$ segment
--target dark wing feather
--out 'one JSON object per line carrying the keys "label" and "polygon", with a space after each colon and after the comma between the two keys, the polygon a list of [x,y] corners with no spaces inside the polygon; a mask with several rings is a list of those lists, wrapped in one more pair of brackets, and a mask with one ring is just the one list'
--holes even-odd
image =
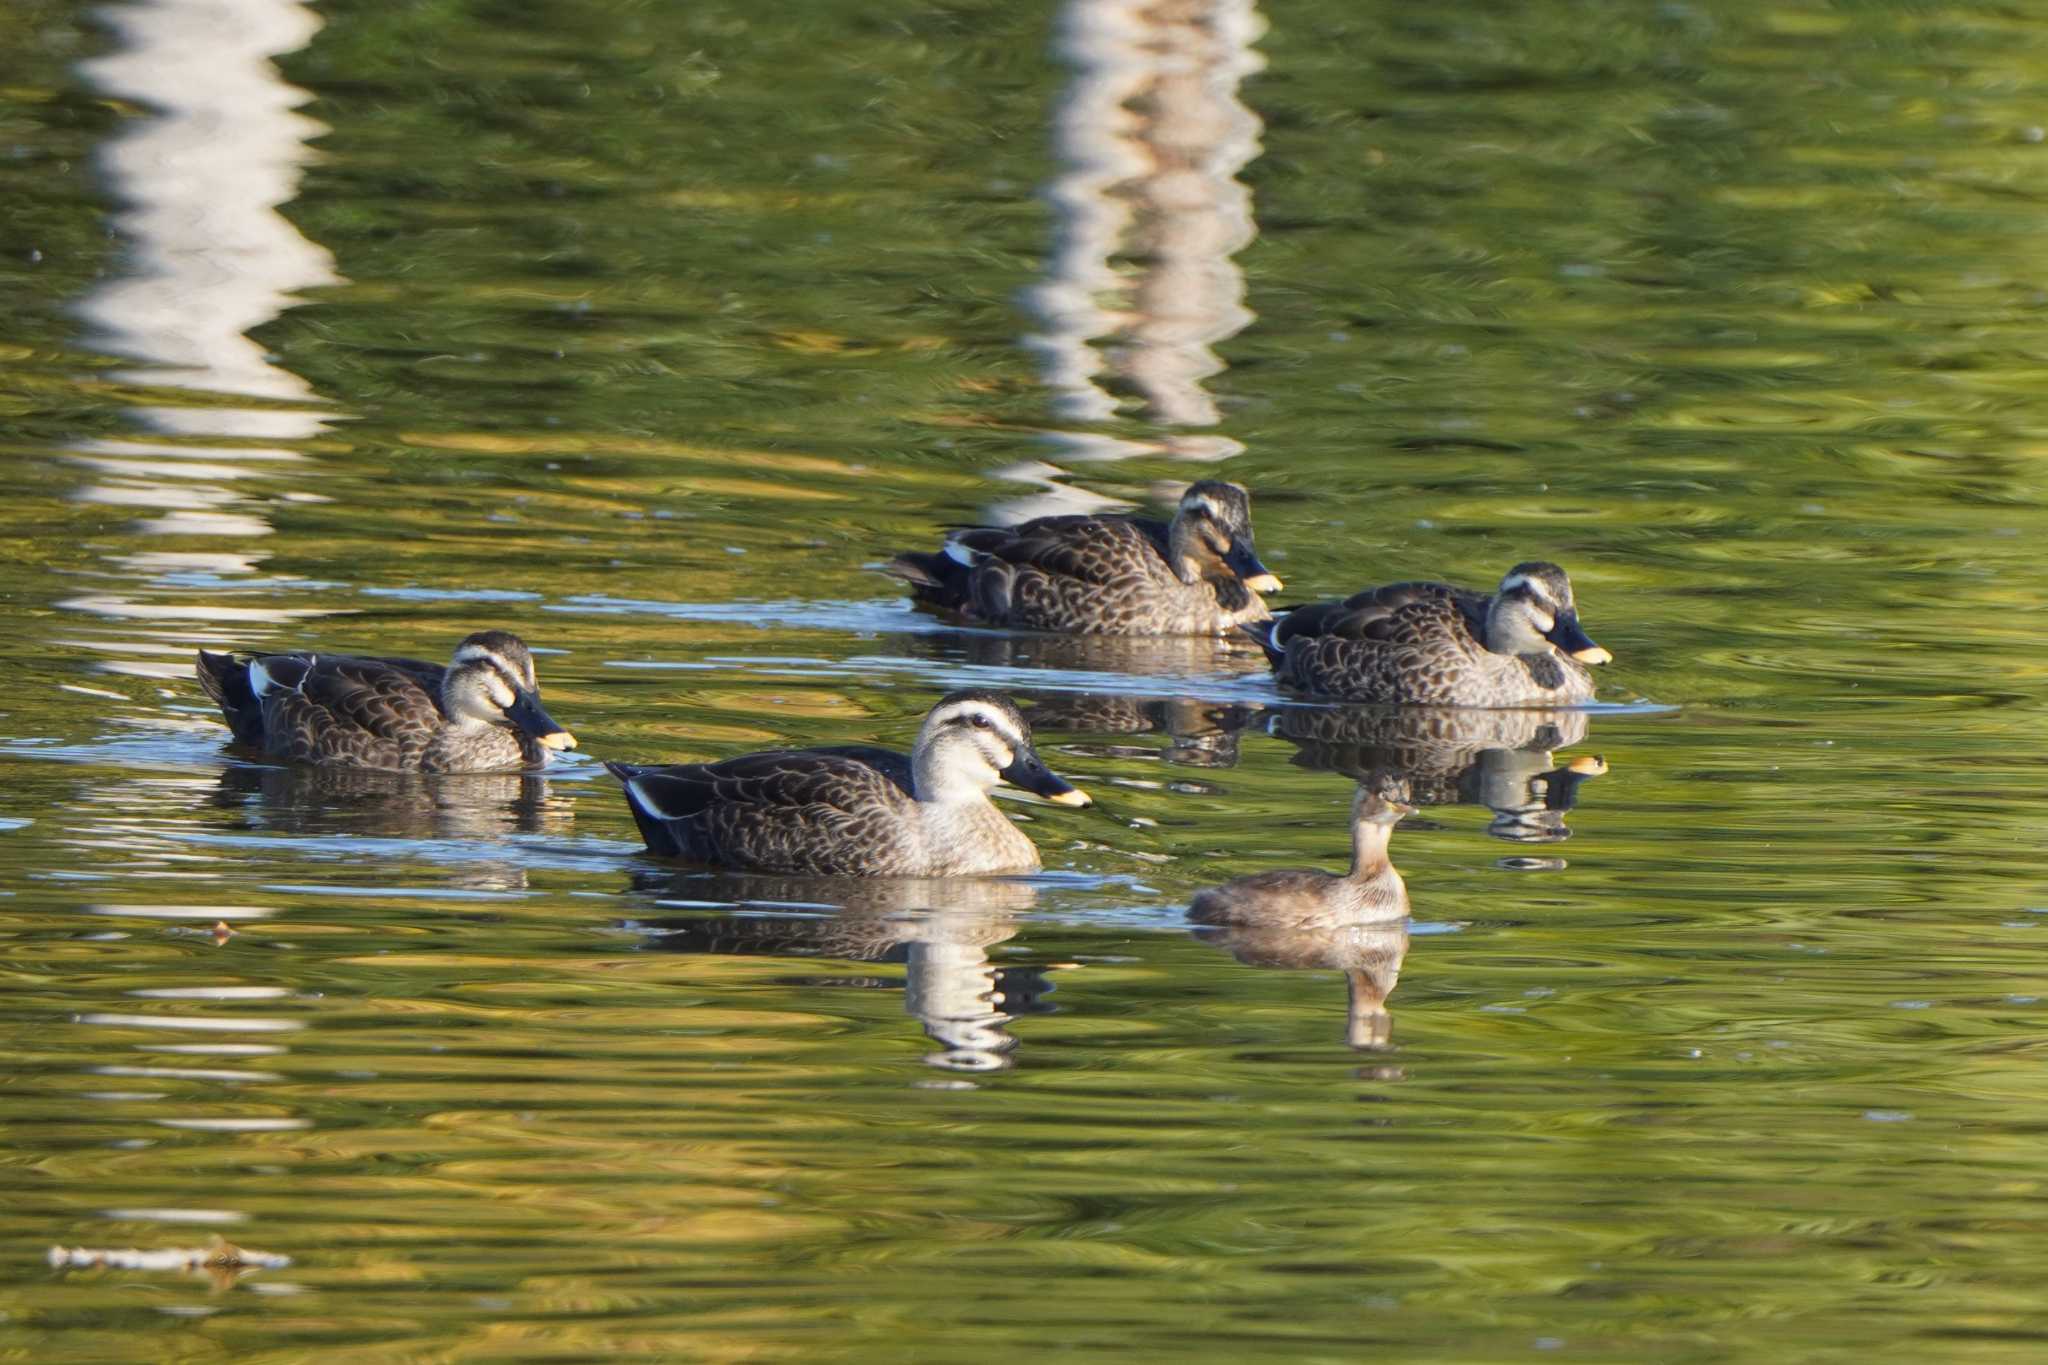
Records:
{"label": "dark wing feather", "polygon": [[[296,690],[305,701],[327,711],[337,721],[385,739],[411,738],[438,727],[443,720],[437,691],[442,668],[412,660],[326,656],[284,656],[263,661],[265,670],[279,682]],[[431,675],[434,691],[424,684]]]}
{"label": "dark wing feather", "polygon": [[913,767],[909,756],[892,750],[871,746],[848,745],[823,747],[806,752],[851,759],[874,769],[899,787],[905,795],[914,797]]}
{"label": "dark wing feather", "polygon": [[1393,644],[1413,644],[1450,635],[1479,645],[1489,597],[1440,583],[1405,582],[1365,590],[1341,601],[1311,604],[1289,613],[1273,631],[1273,644],[1282,649],[1293,639],[1335,638]]}
{"label": "dark wing feather", "polygon": [[1164,528],[1128,518],[1064,515],[1036,519],[1013,528],[984,528],[957,534],[954,540],[1008,563],[1095,584],[1106,584],[1129,574],[1134,552],[1155,554],[1164,560]]}
{"label": "dark wing feather", "polygon": [[[647,793],[652,804],[670,819],[688,819],[720,805],[770,808],[841,804],[853,790],[876,790],[882,783],[908,794],[908,760],[889,751],[850,746],[844,749],[775,751],[742,756],[712,763],[630,768],[629,773]],[[866,760],[869,754],[880,754],[892,762],[906,781]]]}
{"label": "dark wing feather", "polygon": [[609,765],[628,785],[628,797],[651,851],[746,866],[819,873],[876,871],[890,852],[889,810],[909,798],[909,760],[889,751],[851,745],[838,749],[767,752],[712,763],[650,768]]}

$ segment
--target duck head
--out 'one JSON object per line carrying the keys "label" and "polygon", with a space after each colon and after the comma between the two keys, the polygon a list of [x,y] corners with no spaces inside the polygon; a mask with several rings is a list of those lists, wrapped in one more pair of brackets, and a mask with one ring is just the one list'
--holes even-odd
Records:
{"label": "duck head", "polygon": [[1262,564],[1255,551],[1248,492],[1238,484],[1206,479],[1190,486],[1182,496],[1170,529],[1169,555],[1176,574],[1188,585],[1223,573],[1241,580],[1246,588],[1256,594],[1278,592],[1283,582]]}
{"label": "duck head", "polygon": [[1517,654],[1543,653],[1553,649],[1585,665],[1599,665],[1611,661],[1611,653],[1591,640],[1581,628],[1569,579],[1559,566],[1545,562],[1519,563],[1505,575],[1490,605],[1486,626],[1486,648],[1498,653]]}
{"label": "duck head", "polygon": [[542,706],[530,650],[520,638],[508,632],[492,630],[470,634],[458,646],[442,684],[442,703],[450,717],[462,722],[486,724],[513,729],[551,751],[577,747],[575,737],[551,718]]}
{"label": "duck head", "polygon": [[1029,724],[1008,697],[992,691],[969,689],[949,693],[932,708],[920,730],[913,752],[914,778],[919,799],[942,800],[969,792],[985,792],[1003,780],[1057,804],[1079,807],[1091,804],[1090,797],[1048,770],[1034,750]]}

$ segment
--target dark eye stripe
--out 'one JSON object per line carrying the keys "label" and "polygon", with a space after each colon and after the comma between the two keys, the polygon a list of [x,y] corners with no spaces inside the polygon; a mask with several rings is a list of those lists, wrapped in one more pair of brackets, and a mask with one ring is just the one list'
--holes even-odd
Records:
{"label": "dark eye stripe", "polygon": [[493,658],[486,661],[490,670],[515,693],[525,689],[525,684],[501,661]]}

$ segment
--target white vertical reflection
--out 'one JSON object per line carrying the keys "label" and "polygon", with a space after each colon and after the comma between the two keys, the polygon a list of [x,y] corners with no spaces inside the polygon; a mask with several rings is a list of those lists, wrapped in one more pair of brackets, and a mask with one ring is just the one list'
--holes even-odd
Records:
{"label": "white vertical reflection", "polygon": [[[120,379],[208,395],[202,402],[133,407],[129,413],[152,438],[94,440],[75,447],[97,479],[79,498],[154,513],[138,525],[145,532],[235,537],[265,536],[272,530],[248,485],[283,473],[302,458],[290,450],[256,444],[301,440],[324,429],[323,413],[289,404],[319,401],[305,381],[276,365],[248,333],[294,304],[293,291],[336,282],[331,255],[302,236],[277,210],[295,195],[309,140],[325,128],[293,111],[309,96],[281,79],[270,58],[303,47],[320,28],[320,18],[297,0],[145,0],[100,11],[119,43],[117,52],[80,64],[83,77],[100,92],[149,108],[98,150],[97,163],[118,206],[113,222],[129,245],[121,273],[79,303],[92,346],[145,363]],[[247,573],[251,555],[186,556],[189,568]],[[261,406],[235,405],[236,397],[260,400]]]}
{"label": "white vertical reflection", "polygon": [[929,937],[911,942],[907,966],[905,1007],[944,1050],[926,1057],[928,1064],[956,1071],[992,1071],[1011,1066],[1009,1055],[1018,1040],[1006,1030],[1013,1016],[1003,1011],[996,969],[989,960],[987,945],[972,938]]}
{"label": "white vertical reflection", "polygon": [[[1149,419],[1174,426],[1214,425],[1221,416],[1202,382],[1222,368],[1211,347],[1249,324],[1242,276],[1231,258],[1256,236],[1248,189],[1234,177],[1259,151],[1260,121],[1237,97],[1241,81],[1263,64],[1251,46],[1265,27],[1251,0],[1070,0],[1062,14],[1057,48],[1076,72],[1055,113],[1055,150],[1063,169],[1047,189],[1057,223],[1046,279],[1026,296],[1042,327],[1026,342],[1040,357],[1061,418],[1089,421],[1113,417],[1119,402],[1101,383],[1105,371],[1137,394]],[[1224,438],[1167,441],[1169,452],[1195,458],[1221,458],[1240,449]],[[1111,458],[1149,447],[1098,440],[1084,454]]]}

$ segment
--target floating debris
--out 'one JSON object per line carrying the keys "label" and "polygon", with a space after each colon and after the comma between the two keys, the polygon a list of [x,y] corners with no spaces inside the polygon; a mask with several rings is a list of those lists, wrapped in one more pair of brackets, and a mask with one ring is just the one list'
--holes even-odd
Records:
{"label": "floating debris", "polygon": [[148,1251],[137,1249],[98,1249],[52,1246],[47,1257],[52,1269],[72,1268],[165,1271],[206,1274],[218,1291],[228,1288],[245,1272],[288,1267],[292,1261],[286,1256],[245,1249],[217,1237],[210,1247],[202,1249],[182,1248]]}

